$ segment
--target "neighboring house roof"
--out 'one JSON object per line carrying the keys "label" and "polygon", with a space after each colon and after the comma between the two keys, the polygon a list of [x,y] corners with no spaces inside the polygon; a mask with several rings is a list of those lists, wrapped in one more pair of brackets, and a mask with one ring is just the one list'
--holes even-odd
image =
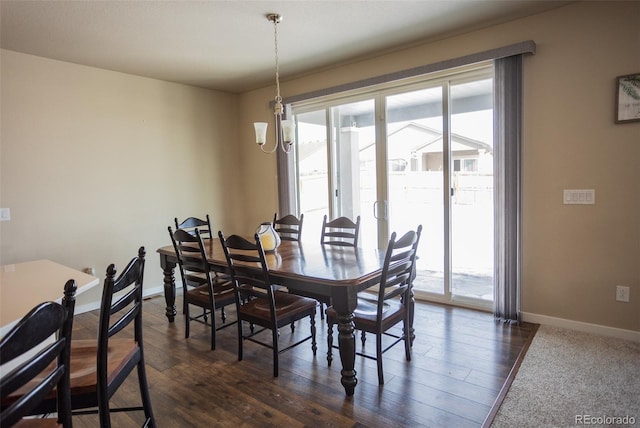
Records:
{"label": "neighboring house roof", "polygon": [[[437,152],[442,151],[442,134],[439,130],[412,122],[403,126],[389,134],[389,159],[403,159],[407,160],[416,153]],[[326,158],[326,141],[313,141],[298,146],[300,162],[307,161],[314,165],[322,164],[322,160]],[[479,140],[472,139],[452,132],[452,151],[477,150],[484,150],[491,155],[493,150],[491,145]],[[360,153],[361,160],[373,160],[375,156],[374,141],[361,142]]]}
{"label": "neighboring house roof", "polygon": [[[411,122],[390,133],[388,137],[390,142],[388,147],[389,159],[407,159],[412,155],[416,153],[431,152],[438,152],[442,151],[442,134],[438,129]],[[453,152],[467,150],[484,150],[491,155],[493,150],[491,145],[482,141],[473,139],[454,133],[451,134]],[[375,142],[370,142],[360,148],[361,154],[374,146]]]}

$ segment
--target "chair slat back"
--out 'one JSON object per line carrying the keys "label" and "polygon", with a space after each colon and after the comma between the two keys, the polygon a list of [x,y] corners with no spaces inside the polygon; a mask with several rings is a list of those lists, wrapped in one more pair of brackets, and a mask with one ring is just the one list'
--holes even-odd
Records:
{"label": "chair slat back", "polygon": [[396,232],[392,234],[386,251],[382,274],[378,294],[378,319],[382,319],[382,313],[384,309],[384,301],[401,296],[402,300],[408,299],[414,271],[417,251],[422,229],[420,224],[416,231],[410,231],[406,233],[400,238],[396,240]]}
{"label": "chair slat back", "polygon": [[194,287],[209,283],[212,284],[212,280],[210,270],[207,263],[207,256],[202,237],[199,230],[195,230],[194,234],[180,228],[174,232],[168,227],[169,232],[176,254],[183,284],[183,288],[186,292],[187,287]]}
{"label": "chair slat back", "polygon": [[98,382],[107,382],[107,357],[110,338],[122,331],[126,327],[133,324],[133,337],[142,352],[142,292],[146,250],[141,246],[138,251],[138,256],[132,259],[123,270],[121,274],[116,278],[117,271],[114,264],[110,264],[107,268],[102,297],[98,333],[98,354],[97,358]]}
{"label": "chair slat back", "polygon": [[295,241],[300,241],[301,237],[303,222],[304,218],[304,214],[301,214],[299,219],[293,215],[289,214],[277,220],[277,213],[275,213],[272,225],[282,240]]}
{"label": "chair slat back", "polygon": [[358,242],[360,223],[360,216],[357,217],[355,222],[346,217],[339,217],[331,221],[327,221],[327,215],[324,215],[321,236],[321,244],[325,245],[346,246],[354,248],[358,246]]}
{"label": "chair slat back", "polygon": [[[232,235],[226,238],[220,230],[219,235],[220,241],[226,258],[232,282],[236,291],[236,302],[239,308],[245,298],[253,296],[260,297],[268,297],[270,308],[274,324],[275,322],[275,309],[274,290],[270,280],[268,266],[265,259],[265,254],[258,235],[254,235],[255,243],[252,242],[238,235]],[[262,272],[258,275],[255,270],[257,266]]]}
{"label": "chair slat back", "polygon": [[174,217],[174,221],[176,228],[176,230],[181,229],[186,231],[193,236],[195,236],[197,230],[203,239],[210,239],[214,236],[212,232],[210,218],[208,214],[206,216],[206,220],[194,217],[190,217],[179,223],[178,219]]}
{"label": "chair slat back", "polygon": [[[19,358],[25,359],[0,379],[0,389],[3,403],[8,400],[10,395],[27,384],[32,385],[30,390],[22,394],[5,407],[0,414],[0,428],[10,427],[26,416],[56,388],[58,409],[58,421],[64,427],[71,427],[71,409],[69,369],[71,336],[75,303],[76,282],[70,279],[65,285],[63,303],[45,302],[35,307],[16,324],[0,341],[0,366]],[[34,384],[29,383],[35,379],[39,380]],[[48,342],[54,334],[54,341]]]}

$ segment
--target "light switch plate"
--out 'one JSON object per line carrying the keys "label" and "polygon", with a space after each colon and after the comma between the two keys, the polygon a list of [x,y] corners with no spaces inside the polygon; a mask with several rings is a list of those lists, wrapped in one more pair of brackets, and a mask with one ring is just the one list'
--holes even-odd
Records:
{"label": "light switch plate", "polygon": [[572,204],[591,205],[595,204],[595,189],[565,189],[563,195],[563,204]]}
{"label": "light switch plate", "polygon": [[11,219],[10,214],[10,209],[8,208],[0,208],[0,221],[8,221]]}

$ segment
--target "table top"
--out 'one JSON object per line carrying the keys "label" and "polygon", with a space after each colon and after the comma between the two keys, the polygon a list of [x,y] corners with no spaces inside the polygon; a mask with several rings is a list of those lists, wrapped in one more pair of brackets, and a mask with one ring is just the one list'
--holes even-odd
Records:
{"label": "table top", "polygon": [[[358,286],[369,281],[379,278],[384,262],[384,252],[376,249],[369,249],[333,246],[292,241],[282,241],[281,245],[274,251],[266,253],[266,260],[270,271],[270,275],[280,279],[289,279],[293,281],[309,280],[316,284],[325,284],[333,286]],[[221,244],[218,239],[204,240],[208,261],[213,266],[226,267],[226,261]],[[172,245],[157,249],[160,254],[175,257],[175,251]]]}
{"label": "table top", "polygon": [[70,279],[75,279],[77,287],[76,296],[99,283],[99,278],[43,258],[43,260],[39,260],[0,266],[0,328],[0,336],[14,323],[20,319],[39,303],[47,301],[55,301],[60,302],[63,296],[65,283]]}

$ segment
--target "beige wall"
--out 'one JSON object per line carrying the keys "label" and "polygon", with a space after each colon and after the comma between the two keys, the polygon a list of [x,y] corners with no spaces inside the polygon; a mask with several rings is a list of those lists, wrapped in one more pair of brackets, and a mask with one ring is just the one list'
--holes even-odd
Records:
{"label": "beige wall", "polygon": [[[238,228],[242,221],[231,213],[241,212],[232,179],[238,157],[236,145],[237,96],[223,93],[87,67],[1,50],[1,206],[11,208],[11,221],[0,223],[1,264],[44,258],[76,268],[94,267],[101,279],[109,262],[123,268],[142,244],[147,248],[146,289],[162,287],[162,274],[155,249],[170,242],[167,229],[175,217],[210,214],[216,228]],[[85,305],[99,300],[100,286],[79,298],[78,305]],[[230,209],[221,209],[222,203],[229,204]]]}
{"label": "beige wall", "polygon": [[[614,125],[615,77],[640,71],[640,2],[578,2],[549,12],[459,36],[369,59],[283,82],[282,91],[285,97],[532,39],[537,43],[537,54],[525,60],[524,101],[523,234],[522,310],[528,313],[636,331],[640,331],[640,123]],[[276,208],[275,157],[262,154],[252,144],[243,144],[241,154],[245,168],[245,198],[254,204],[245,218],[247,228],[267,217]],[[253,141],[251,122],[270,118],[267,102],[273,97],[273,87],[241,95],[240,101],[240,141]],[[570,206],[562,204],[562,189],[591,188],[596,190],[596,206]],[[615,286],[619,284],[631,287],[631,303],[615,302]]]}

